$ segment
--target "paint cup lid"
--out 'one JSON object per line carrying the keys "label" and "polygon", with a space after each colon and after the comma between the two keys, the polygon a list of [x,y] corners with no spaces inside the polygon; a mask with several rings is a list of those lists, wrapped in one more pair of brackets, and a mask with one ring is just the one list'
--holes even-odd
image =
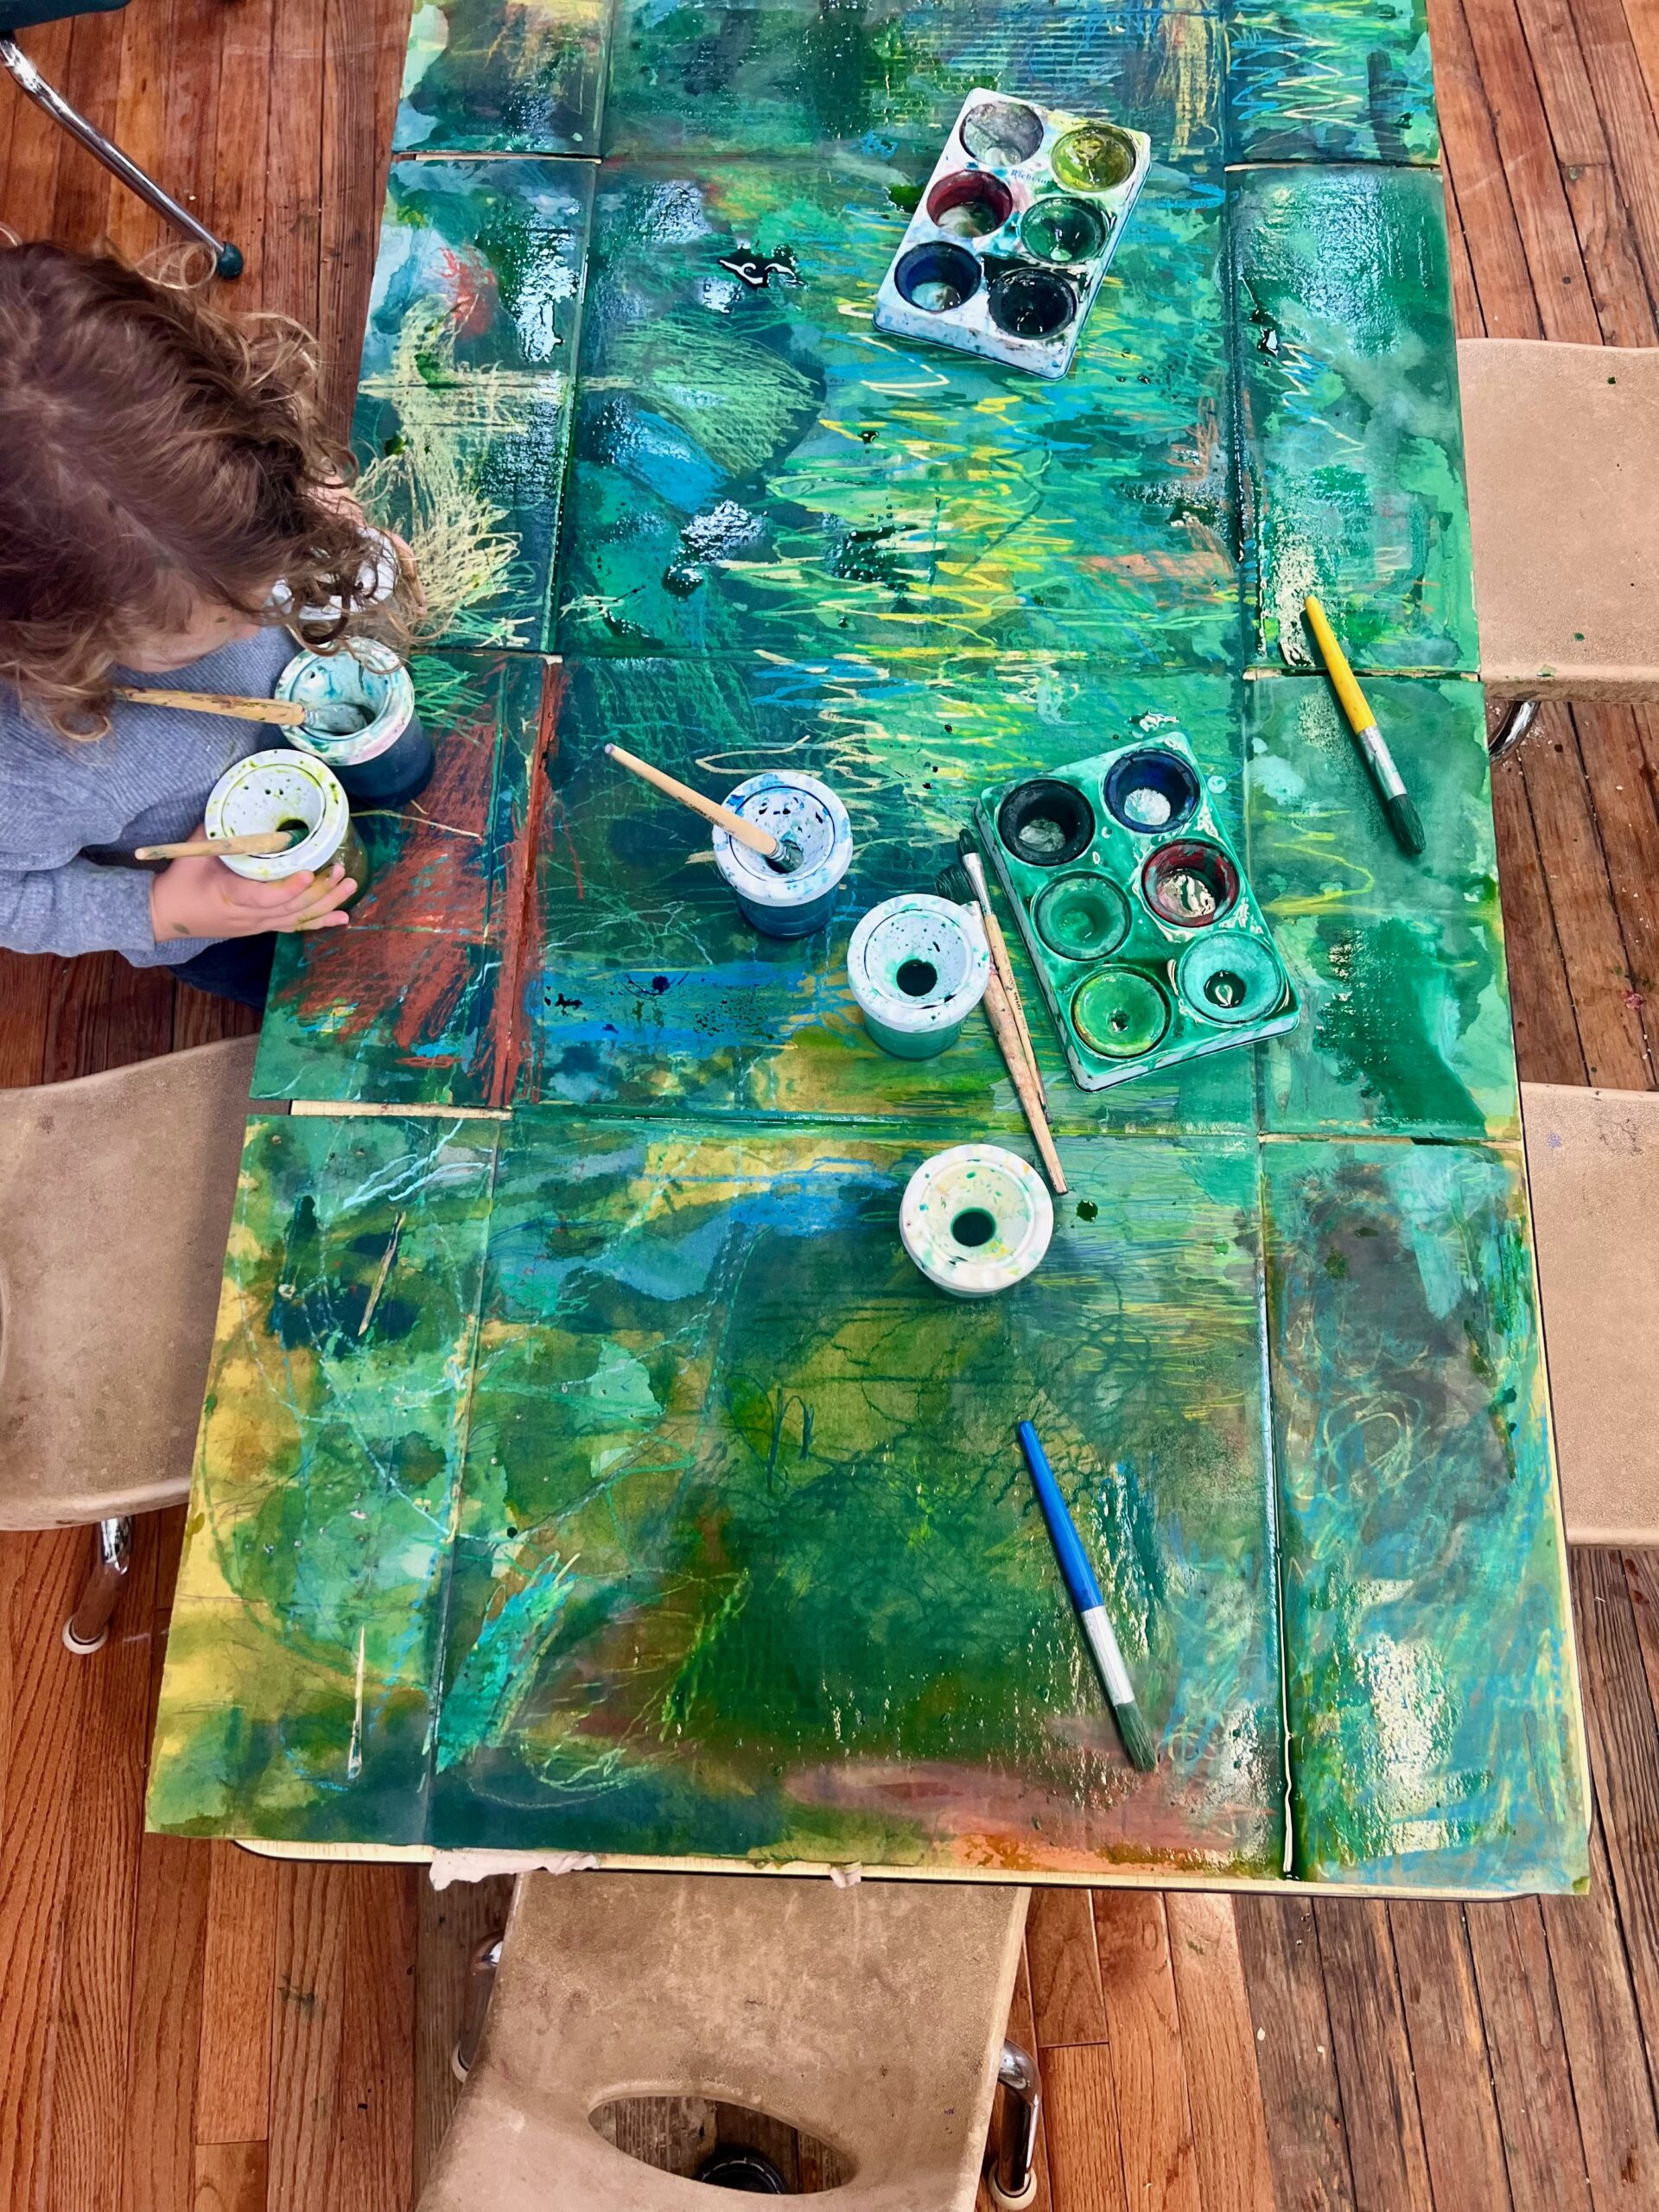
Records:
{"label": "paint cup lid", "polygon": [[205,809],[205,828],[209,837],[269,833],[294,822],[306,824],[306,836],[282,854],[228,856],[223,864],[247,880],[276,882],[295,874],[318,871],[334,861],[349,827],[349,807],[344,790],[327,764],[306,753],[285,748],[257,753],[235,764],[213,787]]}
{"label": "paint cup lid", "polygon": [[1040,1176],[1024,1159],[1001,1147],[979,1143],[954,1147],[924,1161],[906,1185],[900,1210],[900,1234],[906,1250],[918,1268],[942,1288],[963,1297],[988,1296],[1009,1288],[1035,1269],[1046,1252],[1053,1230],[1052,1200]]}
{"label": "paint cup lid", "polygon": [[802,906],[833,890],[848,871],[853,849],[850,825],[844,805],[828,786],[810,776],[795,772],[766,771],[747,780],[729,794],[724,803],[778,838],[791,837],[802,855],[798,867],[785,874],[766,857],[735,842],[723,827],[713,830],[712,845],[717,867],[726,882],[752,906],[789,908]]}
{"label": "paint cup lid", "polygon": [[289,731],[290,744],[337,766],[359,766],[390,750],[414,719],[414,692],[410,673],[390,648],[366,639],[333,653],[301,652],[285,666],[276,685],[276,697],[313,707],[349,706],[363,710],[369,718],[355,731],[336,734],[300,725]]}
{"label": "paint cup lid", "polygon": [[855,1000],[867,1015],[893,1032],[918,1035],[957,1027],[982,999],[989,976],[989,955],[982,920],[976,910],[929,893],[903,893],[876,906],[862,917],[852,934],[848,953],[848,978]]}

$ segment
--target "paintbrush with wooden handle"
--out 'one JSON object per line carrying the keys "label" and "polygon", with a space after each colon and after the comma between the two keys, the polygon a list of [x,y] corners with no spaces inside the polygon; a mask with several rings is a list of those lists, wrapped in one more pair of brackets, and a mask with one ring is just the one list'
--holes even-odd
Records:
{"label": "paintbrush with wooden handle", "polygon": [[307,721],[308,709],[300,702],[194,691],[116,686],[113,695],[130,702],[219,715],[294,728]]}
{"label": "paintbrush with wooden handle", "polygon": [[247,833],[220,839],[201,839],[137,848],[134,858],[140,861],[169,861],[197,857],[215,858],[250,855],[270,855],[284,852],[302,840],[290,831],[261,833]]}
{"label": "paintbrush with wooden handle", "polygon": [[734,840],[769,861],[785,874],[798,863],[799,853],[790,840],[780,840],[728,806],[710,799],[671,775],[613,743],[606,743],[604,752],[619,765],[717,825],[725,829]]}
{"label": "paintbrush with wooden handle", "polygon": [[1007,943],[990,904],[982,861],[965,830],[958,839],[959,861],[950,865],[935,879],[938,893],[960,905],[977,906],[982,920],[994,966],[1002,983],[1039,1096],[1046,1109],[1048,1102],[1046,1084],[1035,1058],[1034,1049],[1013,969]]}
{"label": "paintbrush with wooden handle", "polygon": [[994,964],[982,1000],[986,1013],[1052,1187],[1057,1195],[1065,1195],[1068,1188],[1041,1097],[1010,1004]]}

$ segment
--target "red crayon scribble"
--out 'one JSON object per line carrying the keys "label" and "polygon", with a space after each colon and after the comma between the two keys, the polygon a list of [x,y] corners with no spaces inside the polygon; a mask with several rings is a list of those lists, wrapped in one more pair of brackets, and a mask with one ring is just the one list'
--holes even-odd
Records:
{"label": "red crayon scribble", "polygon": [[557,721],[567,682],[562,662],[551,658],[543,664],[540,710],[529,769],[529,785],[523,831],[514,842],[503,903],[506,920],[493,1043],[493,1083],[489,1103],[502,1108],[511,1103],[518,1087],[527,1028],[522,1001],[526,983],[544,965],[537,863],[549,770],[556,753]]}

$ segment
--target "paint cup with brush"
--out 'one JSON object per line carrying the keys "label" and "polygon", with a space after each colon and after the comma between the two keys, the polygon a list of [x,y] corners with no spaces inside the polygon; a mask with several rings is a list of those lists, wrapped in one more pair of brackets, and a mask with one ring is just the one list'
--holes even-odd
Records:
{"label": "paint cup with brush", "polygon": [[[252,881],[276,882],[303,872],[324,879],[337,862],[361,892],[370,875],[368,859],[352,821],[346,791],[326,764],[305,753],[284,749],[257,753],[235,764],[214,785],[204,810],[207,849],[233,872]],[[149,848],[145,852],[160,857],[167,849]]]}
{"label": "paint cup with brush", "polygon": [[795,772],[765,771],[739,785],[724,803],[715,801],[616,745],[603,747],[609,759],[712,823],[715,863],[747,920],[764,935],[785,938],[807,935],[828,922],[852,858],[852,837],[846,810],[834,792],[814,778]]}
{"label": "paint cup with brush", "polygon": [[365,639],[331,653],[302,652],[288,664],[275,687],[277,701],[302,707],[303,718],[289,728],[289,741],[297,749],[313,754],[330,766],[352,802],[393,810],[418,796],[429,782],[435,765],[433,746],[416,713],[410,674],[388,647]]}

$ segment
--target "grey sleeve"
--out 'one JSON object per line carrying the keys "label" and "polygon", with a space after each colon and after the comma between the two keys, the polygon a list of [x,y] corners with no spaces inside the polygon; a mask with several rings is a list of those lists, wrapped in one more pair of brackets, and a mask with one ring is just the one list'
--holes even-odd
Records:
{"label": "grey sleeve", "polygon": [[22,869],[0,863],[0,944],[16,952],[73,955],[112,949],[138,965],[173,964],[201,950],[205,940],[177,940],[158,946],[152,933],[149,898],[154,877],[149,871],[75,859],[55,868]]}

